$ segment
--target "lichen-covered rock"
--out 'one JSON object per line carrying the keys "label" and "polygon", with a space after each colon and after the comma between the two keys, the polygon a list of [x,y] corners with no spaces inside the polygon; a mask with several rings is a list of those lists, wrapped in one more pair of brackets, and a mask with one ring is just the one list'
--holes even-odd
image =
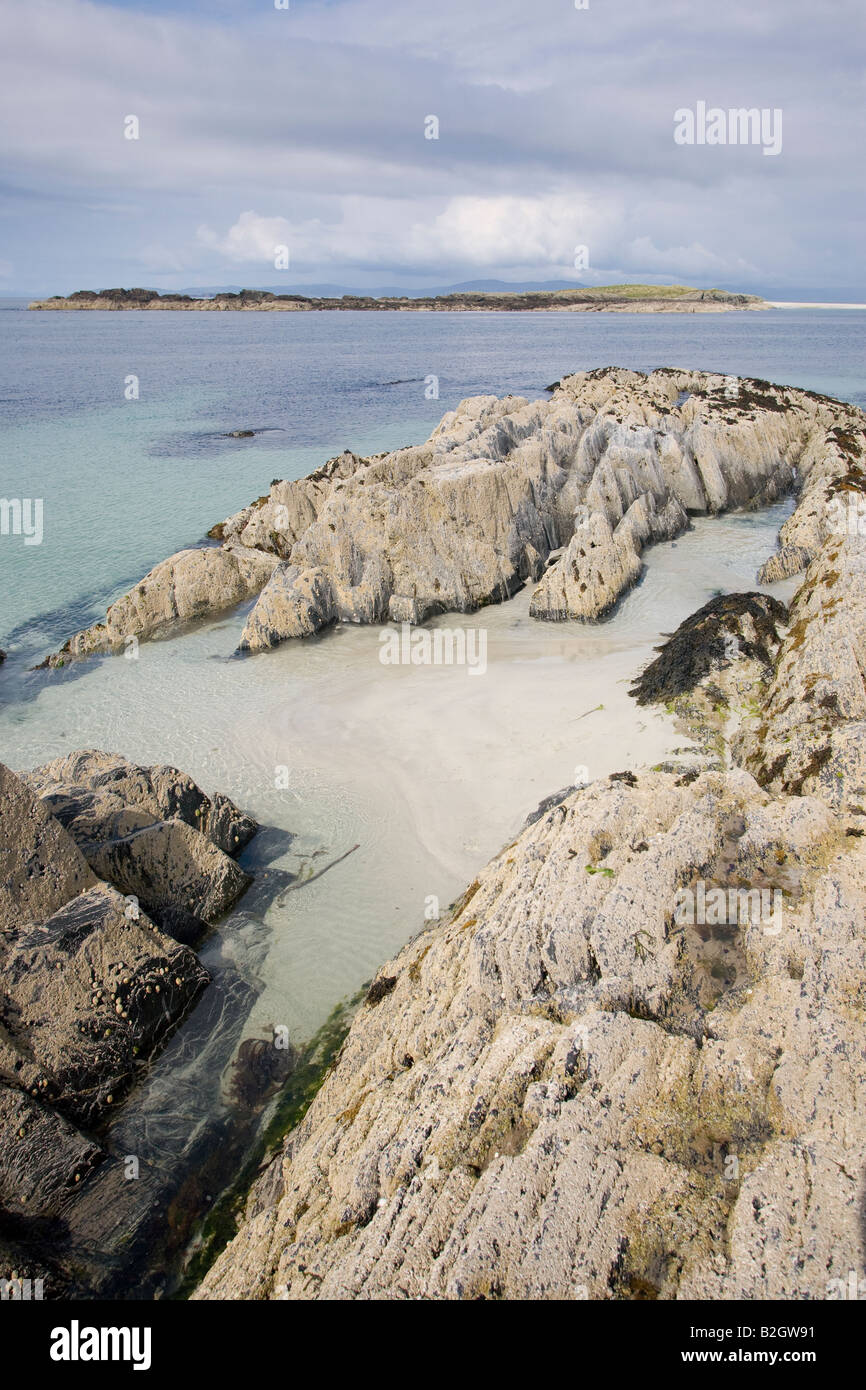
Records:
{"label": "lichen-covered rock", "polygon": [[240,642],[240,650],[257,651],[273,647],[286,639],[312,635],[333,621],[335,616],[334,596],[328,576],[320,569],[301,569],[294,565],[282,564],[274,572],[259,597],[247,620]]}
{"label": "lichen-covered rock", "polygon": [[[487,867],[447,922],[423,933],[380,972],[391,984],[362,1007],[334,1069],[302,1122],[251,1194],[246,1220],[196,1292],[198,1298],[598,1298],[805,1299],[826,1297],[829,1282],[860,1266],[860,1174],[866,1154],[866,1066],[862,1046],[866,949],[862,921],[866,852],[847,822],[814,798],[771,798],[746,773],[705,773],[687,785],[662,772],[595,784],[554,806]],[[703,882],[724,892],[762,885],[767,910],[706,926],[678,914],[679,894]]]}

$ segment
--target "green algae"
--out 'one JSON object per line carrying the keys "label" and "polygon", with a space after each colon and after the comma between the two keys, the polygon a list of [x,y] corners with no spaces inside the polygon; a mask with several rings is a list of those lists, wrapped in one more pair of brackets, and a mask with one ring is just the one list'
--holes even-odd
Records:
{"label": "green algae", "polygon": [[271,1115],[233,1184],[221,1194],[201,1223],[195,1248],[186,1263],[181,1281],[172,1297],[181,1300],[189,1298],[218,1256],[237,1233],[238,1224],[251,1188],[262,1169],[275,1155],[283,1140],[302,1120],[336,1061],[364,994],[363,990],[338,1005],[308,1043],[299,1050],[298,1063],[278,1097]]}

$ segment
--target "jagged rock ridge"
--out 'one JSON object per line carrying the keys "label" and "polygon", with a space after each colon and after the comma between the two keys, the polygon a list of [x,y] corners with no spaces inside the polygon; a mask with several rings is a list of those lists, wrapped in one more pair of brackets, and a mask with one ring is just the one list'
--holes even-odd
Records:
{"label": "jagged rock ridge", "polygon": [[300,482],[276,481],[266,495],[211,530],[217,546],[180,553],[159,565],[110,609],[105,621],[71,638],[52,665],[94,652],[120,650],[131,637],[152,637],[182,620],[214,614],[260,593],[241,638],[241,649],[256,650],[312,633],[333,622],[419,622],[446,611],[468,612],[508,597],[530,580],[537,584],[530,611],[539,619],[598,620],[641,575],[643,547],[685,530],[690,515],[761,506],[797,488],[801,504],[782,530],[782,547],[764,578],[781,577],[808,563],[831,530],[829,503],[863,453],[863,412],[807,391],[714,374],[663,369],[646,375],[610,367],[562,379],[548,401],[472,397],[446,416],[425,444],[366,459],[347,452]]}

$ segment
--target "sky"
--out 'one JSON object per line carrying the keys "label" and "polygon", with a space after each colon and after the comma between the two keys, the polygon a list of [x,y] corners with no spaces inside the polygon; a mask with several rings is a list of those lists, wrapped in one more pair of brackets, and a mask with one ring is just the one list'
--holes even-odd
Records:
{"label": "sky", "polygon": [[[358,287],[440,285],[479,279],[607,284],[627,280],[725,287],[783,298],[865,298],[863,153],[866,148],[866,5],[860,0],[583,0],[461,0],[287,0],[133,0],[0,0],[0,294],[59,294],[82,288],[142,285],[172,290],[228,284],[292,289],[322,282]],[[696,142],[701,102],[709,112],[753,107],[777,122],[777,143],[680,143],[675,135],[693,112]]]}

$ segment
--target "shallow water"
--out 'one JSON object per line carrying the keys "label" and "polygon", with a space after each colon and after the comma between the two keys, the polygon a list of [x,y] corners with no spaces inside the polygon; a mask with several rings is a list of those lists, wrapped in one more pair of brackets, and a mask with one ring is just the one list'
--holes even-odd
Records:
{"label": "shallow water", "polygon": [[[507,603],[472,615],[446,615],[432,626],[485,632],[488,669],[471,673],[469,667],[382,665],[380,629],[349,626],[251,658],[234,658],[244,612],[141,647],[137,661],[118,656],[80,665],[61,678],[40,678],[36,700],[7,711],[2,723],[7,758],[20,769],[77,747],[110,748],[144,764],[168,758],[209,789],[223,789],[269,828],[250,845],[243,860],[256,874],[256,884],[201,951],[206,964],[229,944],[235,961],[260,979],[261,992],[250,1016],[249,1031],[285,1023],[292,1037],[308,1037],[339,999],[354,990],[423,923],[432,896],[443,910],[545,795],[574,781],[578,765],[591,780],[617,769],[653,764],[677,741],[669,718],[631,702],[627,685],[659,640],[716,591],[753,587],[756,567],[772,548],[788,503],[763,512],[700,521],[677,542],[648,550],[645,578],[603,625],[540,624],[528,618],[530,587]],[[316,872],[351,850],[350,856],[307,885],[290,884],[290,877]]]}
{"label": "shallow water", "polygon": [[[758,313],[709,315],[266,313],[0,313],[0,496],[44,499],[43,545],[25,548],[21,538],[0,537],[0,644],[15,660],[30,661],[103,613],[109,602],[166,555],[200,538],[215,523],[266,491],[273,477],[300,477],[348,445],[364,454],[424,440],[445,412],[467,395],[510,392],[535,397],[566,372],[613,364],[644,370],[663,365],[704,368],[801,385],[865,405],[864,312],[775,310]],[[226,439],[227,432],[247,427],[264,431],[251,439]],[[138,400],[124,399],[129,376],[138,378]],[[435,376],[439,396],[428,400],[428,378]]]}

